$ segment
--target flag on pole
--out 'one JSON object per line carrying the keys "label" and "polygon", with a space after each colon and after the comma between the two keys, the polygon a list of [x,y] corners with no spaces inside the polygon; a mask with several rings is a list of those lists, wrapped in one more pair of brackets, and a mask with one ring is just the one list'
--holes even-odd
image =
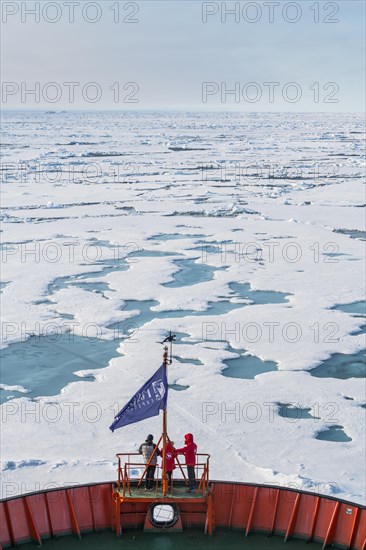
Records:
{"label": "flag on pole", "polygon": [[110,427],[112,433],[116,429],[158,415],[160,410],[165,410],[167,401],[168,389],[166,369],[164,362],[159,369],[155,373],[135,394],[131,399],[121,410],[115,417],[114,421]]}

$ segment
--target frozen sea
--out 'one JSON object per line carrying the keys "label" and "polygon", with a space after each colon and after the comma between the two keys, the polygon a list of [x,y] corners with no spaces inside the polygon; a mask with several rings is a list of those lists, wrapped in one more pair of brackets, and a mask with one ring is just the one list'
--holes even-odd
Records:
{"label": "frozen sea", "polygon": [[170,329],[178,336],[169,375],[168,432],[179,443],[186,432],[194,433],[200,452],[211,453],[211,478],[287,485],[365,503],[365,187],[364,118],[356,114],[108,112],[48,112],[4,112],[1,161],[2,192],[1,269],[2,338],[1,363],[1,492],[4,497],[55,486],[115,479],[116,471],[115,453],[136,449],[149,432],[159,436],[161,419],[156,417],[111,433],[108,428],[115,414],[162,362],[162,339]]}

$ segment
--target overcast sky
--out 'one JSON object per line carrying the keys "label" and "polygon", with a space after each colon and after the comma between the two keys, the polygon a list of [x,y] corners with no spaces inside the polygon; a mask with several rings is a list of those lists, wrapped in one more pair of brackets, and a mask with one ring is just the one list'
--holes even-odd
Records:
{"label": "overcast sky", "polygon": [[2,14],[1,52],[2,108],[80,109],[170,109],[269,111],[363,111],[365,60],[364,56],[365,6],[363,0],[330,2],[321,0],[234,2],[212,2],[168,0],[162,1],[147,0],[132,2],[105,0],[99,2],[77,1],[1,2]]}

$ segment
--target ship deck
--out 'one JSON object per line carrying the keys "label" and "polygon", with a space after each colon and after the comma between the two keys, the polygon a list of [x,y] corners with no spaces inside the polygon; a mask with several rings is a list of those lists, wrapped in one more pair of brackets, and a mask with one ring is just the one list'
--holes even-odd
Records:
{"label": "ship deck", "polygon": [[[102,550],[133,549],[137,550],[149,548],[149,550],[187,550],[187,544],[194,548],[198,548],[214,550],[230,549],[253,550],[270,550],[274,549],[295,550],[320,550],[322,544],[308,543],[302,540],[294,539],[284,543],[283,538],[275,536],[268,537],[264,535],[254,534],[246,538],[244,532],[217,530],[212,538],[196,530],[187,530],[182,533],[144,533],[140,531],[128,531],[119,538],[112,533],[107,532],[84,535],[80,541],[72,536],[50,539],[42,541],[43,547],[50,550],[76,550],[89,549]],[[21,549],[28,550],[37,547],[36,543],[23,544]]]}
{"label": "ship deck", "polygon": [[[164,502],[173,501],[177,499],[181,500],[183,499],[189,501],[201,501],[205,499],[208,494],[208,490],[203,493],[201,491],[189,492],[184,484],[181,483],[174,486],[172,491],[169,491],[165,497],[163,495],[161,485],[156,489],[149,491],[145,491],[144,487],[137,488],[137,484],[131,484],[130,491],[126,490],[123,499],[126,500],[138,500],[142,499],[147,500],[153,500],[164,499]],[[120,488],[119,493],[122,498],[123,495],[123,490]]]}

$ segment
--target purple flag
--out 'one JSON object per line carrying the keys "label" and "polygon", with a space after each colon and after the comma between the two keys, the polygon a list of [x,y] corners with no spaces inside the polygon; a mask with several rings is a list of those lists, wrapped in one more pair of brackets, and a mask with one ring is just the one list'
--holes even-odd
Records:
{"label": "purple flag", "polygon": [[145,419],[151,417],[158,415],[160,410],[166,409],[168,390],[166,368],[163,364],[148,381],[142,386],[125,406],[121,410],[115,417],[114,421],[110,427],[112,433],[116,429]]}

